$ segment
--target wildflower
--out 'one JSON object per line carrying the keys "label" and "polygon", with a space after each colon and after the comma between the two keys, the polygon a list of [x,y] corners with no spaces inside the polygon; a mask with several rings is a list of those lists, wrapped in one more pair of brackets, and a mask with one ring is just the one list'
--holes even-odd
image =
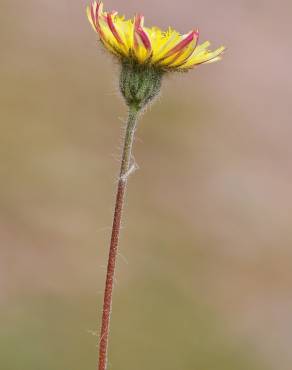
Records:
{"label": "wildflower", "polygon": [[186,71],[198,65],[213,62],[220,60],[223,52],[225,48],[223,46],[213,51],[208,50],[210,43],[207,41],[200,45],[198,44],[199,36],[199,30],[193,30],[187,34],[182,35],[170,27],[166,32],[157,27],[148,28],[144,26],[144,17],[141,15],[136,15],[134,19],[126,20],[124,16],[120,16],[117,12],[105,12],[103,9],[103,2],[93,2],[87,9],[87,14],[93,29],[97,32],[104,47],[117,57],[123,62],[135,62],[140,65],[149,66],[165,71]]}

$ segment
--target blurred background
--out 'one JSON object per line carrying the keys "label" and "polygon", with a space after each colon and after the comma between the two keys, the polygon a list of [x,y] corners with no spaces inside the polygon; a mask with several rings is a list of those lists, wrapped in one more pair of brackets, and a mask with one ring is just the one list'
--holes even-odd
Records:
{"label": "blurred background", "polygon": [[[147,25],[172,26],[184,33],[197,26],[201,31],[201,41],[211,40],[214,48],[223,44],[229,48],[222,62],[201,67],[188,74],[168,76],[164,81],[162,97],[143,118],[137,133],[134,156],[141,168],[130,180],[114,296],[109,370],[290,370],[292,361],[292,242],[291,91],[291,4],[288,0],[194,1],[108,1],[105,6],[130,16],[138,12],[144,12]],[[98,47],[96,37],[85,16],[86,1],[29,0],[24,2],[1,0],[0,117],[1,126],[0,149],[0,249],[0,368],[7,370],[90,370],[96,367],[99,322],[121,142],[121,132],[127,112],[117,92],[118,66]]]}

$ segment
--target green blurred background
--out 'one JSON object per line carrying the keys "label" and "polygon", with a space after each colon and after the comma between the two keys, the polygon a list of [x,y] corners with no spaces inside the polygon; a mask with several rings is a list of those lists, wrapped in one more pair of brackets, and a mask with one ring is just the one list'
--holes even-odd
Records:
{"label": "green blurred background", "polygon": [[[132,370],[290,370],[292,361],[292,279],[291,244],[292,240],[291,93],[291,3],[258,0],[186,1],[109,1],[105,4],[107,9],[116,9],[130,16],[137,12],[145,13],[147,25],[173,26],[184,33],[197,25],[201,31],[201,41],[212,40],[214,46],[226,45],[229,49],[222,62],[201,67],[188,74],[171,76],[165,80],[162,97],[143,118],[137,134],[135,157],[141,168],[130,180],[114,296],[109,369]],[[96,367],[99,321],[121,141],[121,128],[126,117],[126,110],[117,92],[118,66],[97,46],[96,37],[85,17],[85,1],[30,0],[23,2],[2,1],[0,16],[1,57],[0,62],[0,117],[1,127],[0,150],[1,207],[0,212],[0,368],[4,370],[90,370]]]}

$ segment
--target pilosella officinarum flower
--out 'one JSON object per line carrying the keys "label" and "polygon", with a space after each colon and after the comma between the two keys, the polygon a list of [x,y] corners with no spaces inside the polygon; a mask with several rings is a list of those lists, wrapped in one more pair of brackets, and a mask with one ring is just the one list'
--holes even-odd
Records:
{"label": "pilosella officinarum flower", "polygon": [[103,11],[103,3],[98,3],[94,2],[87,9],[88,18],[93,28],[99,35],[101,41],[108,50],[122,60],[134,60],[141,64],[147,65],[151,65],[166,71],[173,70],[185,71],[194,67],[200,64],[214,62],[220,59],[225,48],[221,47],[214,51],[208,51],[210,44],[208,41],[198,46],[199,30],[193,30],[185,35],[181,35],[170,27],[166,32],[156,27],[148,28],[144,26],[144,17],[141,15],[136,15],[133,19],[127,20],[116,12],[107,13]]}
{"label": "pilosella officinarum flower", "polygon": [[[178,71],[187,71],[199,65],[214,62],[220,60],[225,48],[223,46],[213,51],[209,51],[210,42],[205,42],[202,44],[198,45],[199,34],[199,30],[193,30],[187,34],[182,35],[170,27],[166,32],[157,27],[148,28],[144,26],[144,17],[141,15],[137,15],[132,19],[127,20],[124,16],[120,16],[117,12],[105,12],[103,9],[103,2],[93,2],[87,9],[88,18],[93,28],[99,36],[101,42],[106,49],[120,60],[123,67],[121,75],[120,84],[121,91],[128,105],[136,104],[138,108],[142,108],[157,95],[160,89],[162,76],[165,72]],[[139,91],[138,85],[142,85],[143,89]],[[145,89],[149,94],[145,94]],[[151,80],[153,84],[149,83]]]}

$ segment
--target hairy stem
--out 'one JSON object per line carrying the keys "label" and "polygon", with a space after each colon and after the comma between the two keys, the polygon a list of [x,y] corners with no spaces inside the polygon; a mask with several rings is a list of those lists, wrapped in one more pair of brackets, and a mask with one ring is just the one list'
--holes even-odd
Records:
{"label": "hairy stem", "polygon": [[121,225],[122,212],[123,208],[128,178],[131,171],[131,157],[132,149],[139,110],[134,106],[129,108],[129,114],[125,137],[124,141],[124,145],[121,162],[121,168],[117,191],[114,215],[108,261],[107,272],[104,295],[104,299],[100,338],[98,370],[106,370],[107,364],[108,347],[110,323],[110,319],[112,307],[112,298],[116,261]]}

